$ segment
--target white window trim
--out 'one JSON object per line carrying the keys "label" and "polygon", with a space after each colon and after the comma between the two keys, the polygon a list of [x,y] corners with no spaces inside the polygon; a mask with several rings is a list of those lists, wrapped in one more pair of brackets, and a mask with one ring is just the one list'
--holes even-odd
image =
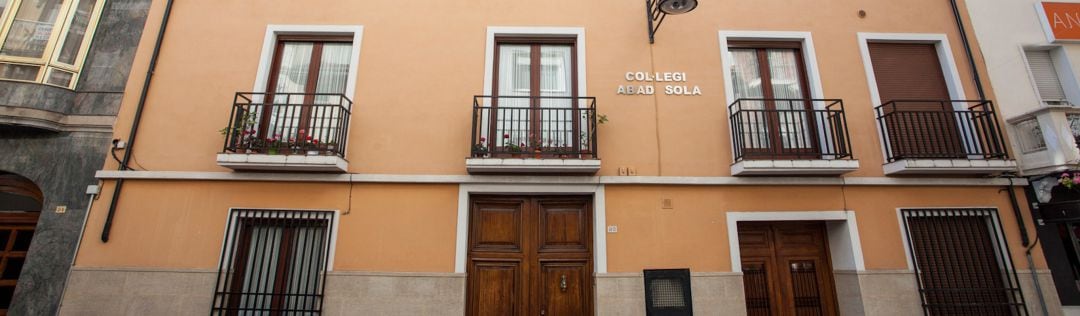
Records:
{"label": "white window trim", "polygon": [[[337,237],[339,234],[339,223],[341,215],[340,210],[320,209],[277,208],[232,207],[225,213],[226,228],[222,236],[223,236],[219,260],[219,265],[222,260],[227,260],[228,265],[232,263],[231,253],[226,252],[233,247],[229,242],[231,239],[228,233],[235,232],[237,222],[230,222],[234,211],[243,211],[247,210],[256,211],[318,211],[324,212],[329,211],[334,213],[330,225],[328,232],[329,242],[329,252],[327,259],[326,272],[333,272],[337,241]],[[219,271],[222,267],[216,267]]]}
{"label": "white window trim", "polygon": [[[734,90],[730,72],[734,62],[727,56],[729,48],[729,40],[763,40],[786,41],[801,41],[805,68],[806,67],[808,83],[811,89],[810,94],[807,98],[825,98],[821,80],[811,32],[767,31],[732,31],[722,30],[718,33],[722,64],[722,72],[727,101],[725,107],[734,102]],[[822,105],[814,103],[816,107]]]}
{"label": "white window trim", "polygon": [[355,92],[360,51],[361,47],[363,29],[363,25],[267,25],[262,51],[255,82],[251,91],[257,93],[267,92],[267,82],[269,78],[276,45],[279,36],[284,35],[353,35],[351,57],[346,86],[345,96],[355,103]]}
{"label": "white window trim", "polygon": [[[844,230],[829,229],[827,238],[830,245],[830,256],[834,263],[833,270],[843,270],[852,268],[856,271],[865,271],[865,264],[854,211],[783,211],[779,212],[726,212],[727,225],[732,272],[742,272],[738,232],[738,222],[761,221],[824,221],[828,223],[842,223]],[[841,258],[846,260],[850,258],[849,267],[842,264]],[[834,231],[847,233],[847,237],[840,235],[833,234]]]}
{"label": "white window trim", "polygon": [[585,30],[583,27],[513,27],[489,26],[487,29],[483,91],[483,95],[492,95],[493,88],[492,86],[494,63],[495,36],[513,36],[518,35],[525,36],[548,35],[570,35],[576,37],[575,45],[576,47],[578,94],[581,96],[587,95],[586,85]]}
{"label": "white window trim", "polygon": [[1000,218],[1001,216],[999,208],[995,206],[963,206],[961,207],[900,207],[896,208],[896,214],[906,259],[907,269],[910,272],[914,272],[914,261],[911,247],[909,241],[908,231],[906,228],[905,221],[902,210],[937,210],[944,209],[953,210],[976,209],[992,209],[999,214],[990,217],[992,227],[989,232],[998,236],[998,243],[996,251],[1002,256],[998,258],[1003,261],[1000,263],[1011,269],[1015,269],[1012,263],[1012,254],[1008,252],[1009,249],[1007,243],[1006,236],[1003,235],[1004,231]]}
{"label": "white window trim", "polygon": [[[720,30],[719,35],[719,42],[722,65],[722,75],[724,83],[726,102],[724,106],[724,112],[729,111],[728,106],[732,104],[735,100],[733,81],[731,77],[731,70],[734,65],[732,59],[728,58],[729,46],[729,41],[736,40],[792,41],[797,41],[801,43],[804,63],[807,72],[806,76],[810,90],[806,98],[825,98],[812,36],[810,32],[782,31],[738,31]],[[829,128],[819,128],[817,132],[819,141],[823,144],[829,143],[826,132]],[[824,109],[825,103],[821,102],[812,102],[814,109]],[[735,146],[729,146],[733,157],[735,153]],[[734,133],[734,126],[729,126],[730,132]],[[726,114],[730,116],[731,112]]]}
{"label": "white window trim", "polygon": [[[956,100],[963,100],[967,99],[950,44],[946,35],[938,33],[872,33],[858,32],[857,36],[871,99],[871,111],[883,103],[881,99],[869,51],[868,43],[873,42],[918,43],[931,43],[935,46],[942,71],[951,99]],[[887,154],[885,132],[879,124],[874,124],[879,133],[879,147],[884,158]],[[962,104],[953,104],[955,110],[966,110]],[[965,141],[970,141],[971,135],[964,134]]]}
{"label": "white window trim", "polygon": [[1029,84],[1033,90],[1040,107],[1044,105],[1044,100],[1035,81],[1035,77],[1027,60],[1027,51],[1049,51],[1059,81],[1069,103],[1074,104],[1080,104],[1080,81],[1072,70],[1072,66],[1067,54],[1062,45],[1054,45],[1020,45],[1019,50],[1028,76]]}
{"label": "white window trim", "polygon": [[466,273],[468,249],[470,194],[499,193],[544,194],[580,194],[587,193],[593,195],[593,260],[594,272],[598,274],[607,273],[606,224],[605,185],[545,185],[511,184],[461,184],[459,188],[457,221],[456,234],[455,273]]}

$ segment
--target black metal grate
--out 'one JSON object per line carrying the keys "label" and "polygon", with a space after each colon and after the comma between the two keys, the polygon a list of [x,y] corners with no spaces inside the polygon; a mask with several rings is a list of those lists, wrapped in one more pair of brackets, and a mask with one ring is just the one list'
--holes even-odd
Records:
{"label": "black metal grate", "polygon": [[[880,131],[884,142],[887,162],[892,162],[903,159],[1009,159],[1006,147],[992,102],[985,100],[892,100],[875,108]],[[953,108],[962,104],[968,105],[963,111]]]}
{"label": "black metal grate", "polygon": [[790,262],[790,271],[792,282],[792,291],[795,310],[795,314],[800,316],[823,315],[818,276],[815,261],[811,260],[799,260]]}
{"label": "black metal grate", "polygon": [[765,264],[761,263],[743,263],[744,283],[744,291],[746,299],[747,311],[747,316],[772,316],[771,307],[769,283],[769,278]]}
{"label": "black metal grate", "polygon": [[325,276],[330,251],[329,242],[332,231],[333,211],[233,210],[230,214],[220,263],[211,315],[321,315]]}
{"label": "black metal grate", "polygon": [[653,270],[644,270],[645,299],[646,303],[646,316],[670,316],[693,315],[690,273],[690,269],[657,269]]}
{"label": "black metal grate", "polygon": [[916,210],[902,210],[910,250],[914,258],[914,263],[925,315],[1027,315],[1024,299],[1009,255],[1009,250],[995,209],[920,209]]}
{"label": "black metal grate", "polygon": [[735,161],[762,159],[853,159],[848,129],[842,99],[768,99],[740,98],[729,105],[732,144],[735,152]]}

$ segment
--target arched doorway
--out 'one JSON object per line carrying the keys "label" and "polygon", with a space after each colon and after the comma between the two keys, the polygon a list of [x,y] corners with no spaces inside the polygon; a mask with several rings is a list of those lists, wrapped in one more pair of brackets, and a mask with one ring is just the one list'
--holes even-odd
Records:
{"label": "arched doorway", "polygon": [[0,171],[0,315],[6,315],[26,258],[39,216],[44,204],[44,197],[41,189],[29,179],[16,174]]}

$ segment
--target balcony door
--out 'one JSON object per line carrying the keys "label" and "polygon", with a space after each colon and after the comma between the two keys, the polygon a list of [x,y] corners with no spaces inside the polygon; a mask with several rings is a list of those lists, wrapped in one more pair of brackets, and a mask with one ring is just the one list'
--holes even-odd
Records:
{"label": "balcony door", "polygon": [[808,114],[812,107],[806,73],[801,44],[797,42],[751,42],[729,42],[729,56],[733,62],[731,76],[735,99],[745,99],[739,102],[741,115],[739,126],[731,126],[741,132],[743,151],[748,159],[789,158],[814,158],[818,142],[813,123]]}
{"label": "balcony door", "polygon": [[337,142],[340,136],[338,131],[341,127],[338,118],[343,115],[342,98],[345,93],[352,49],[351,36],[346,37],[281,37],[276,46],[268,84],[266,105],[261,109],[258,134],[265,138],[280,138],[284,141],[305,141],[308,137],[321,143]]}
{"label": "balcony door", "polygon": [[490,122],[489,137],[494,145],[503,149],[521,147],[521,152],[544,148],[546,152],[564,150],[577,152],[588,139],[581,126],[587,126],[577,101],[576,44],[573,38],[497,38],[496,43],[492,106],[494,110]]}
{"label": "balcony door", "polygon": [[958,118],[953,108],[952,98],[945,80],[935,44],[923,43],[869,43],[868,47],[880,98],[883,103],[882,112],[892,150],[892,156],[899,158],[965,158],[964,144],[958,126]]}

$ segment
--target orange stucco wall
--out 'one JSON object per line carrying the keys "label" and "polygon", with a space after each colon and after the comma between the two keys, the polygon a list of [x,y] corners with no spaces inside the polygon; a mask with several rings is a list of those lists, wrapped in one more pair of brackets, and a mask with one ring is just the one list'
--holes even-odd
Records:
{"label": "orange stucco wall", "polygon": [[[214,163],[214,154],[221,151],[223,137],[216,132],[227,124],[234,92],[252,91],[268,24],[364,25],[354,107],[347,154],[350,172],[410,174],[464,174],[462,158],[468,155],[472,95],[483,94],[486,29],[490,26],[568,26],[585,28],[587,95],[597,96],[599,111],[611,119],[599,129],[599,156],[605,160],[601,175],[616,175],[618,167],[633,167],[639,175],[690,176],[728,176],[731,152],[718,34],[720,30],[793,31],[812,33],[824,92],[823,98],[844,98],[855,157],[864,163],[852,176],[880,176],[882,157],[870,96],[856,32],[947,34],[968,99],[978,98],[947,1],[927,0],[893,1],[755,1],[753,5],[730,1],[704,1],[694,12],[668,18],[658,33],[656,45],[648,45],[643,3],[632,1],[502,1],[479,3],[464,0],[399,2],[271,1],[254,6],[247,2],[198,0],[175,3],[134,152],[140,163],[150,170],[228,171]],[[689,85],[701,86],[703,96],[620,96],[615,94],[627,71],[686,71]],[[116,128],[116,138],[126,138],[145,72],[163,4],[158,0],[144,34]],[[857,16],[860,9],[869,13],[864,19]],[[104,169],[115,169],[115,162],[109,161]]]}

